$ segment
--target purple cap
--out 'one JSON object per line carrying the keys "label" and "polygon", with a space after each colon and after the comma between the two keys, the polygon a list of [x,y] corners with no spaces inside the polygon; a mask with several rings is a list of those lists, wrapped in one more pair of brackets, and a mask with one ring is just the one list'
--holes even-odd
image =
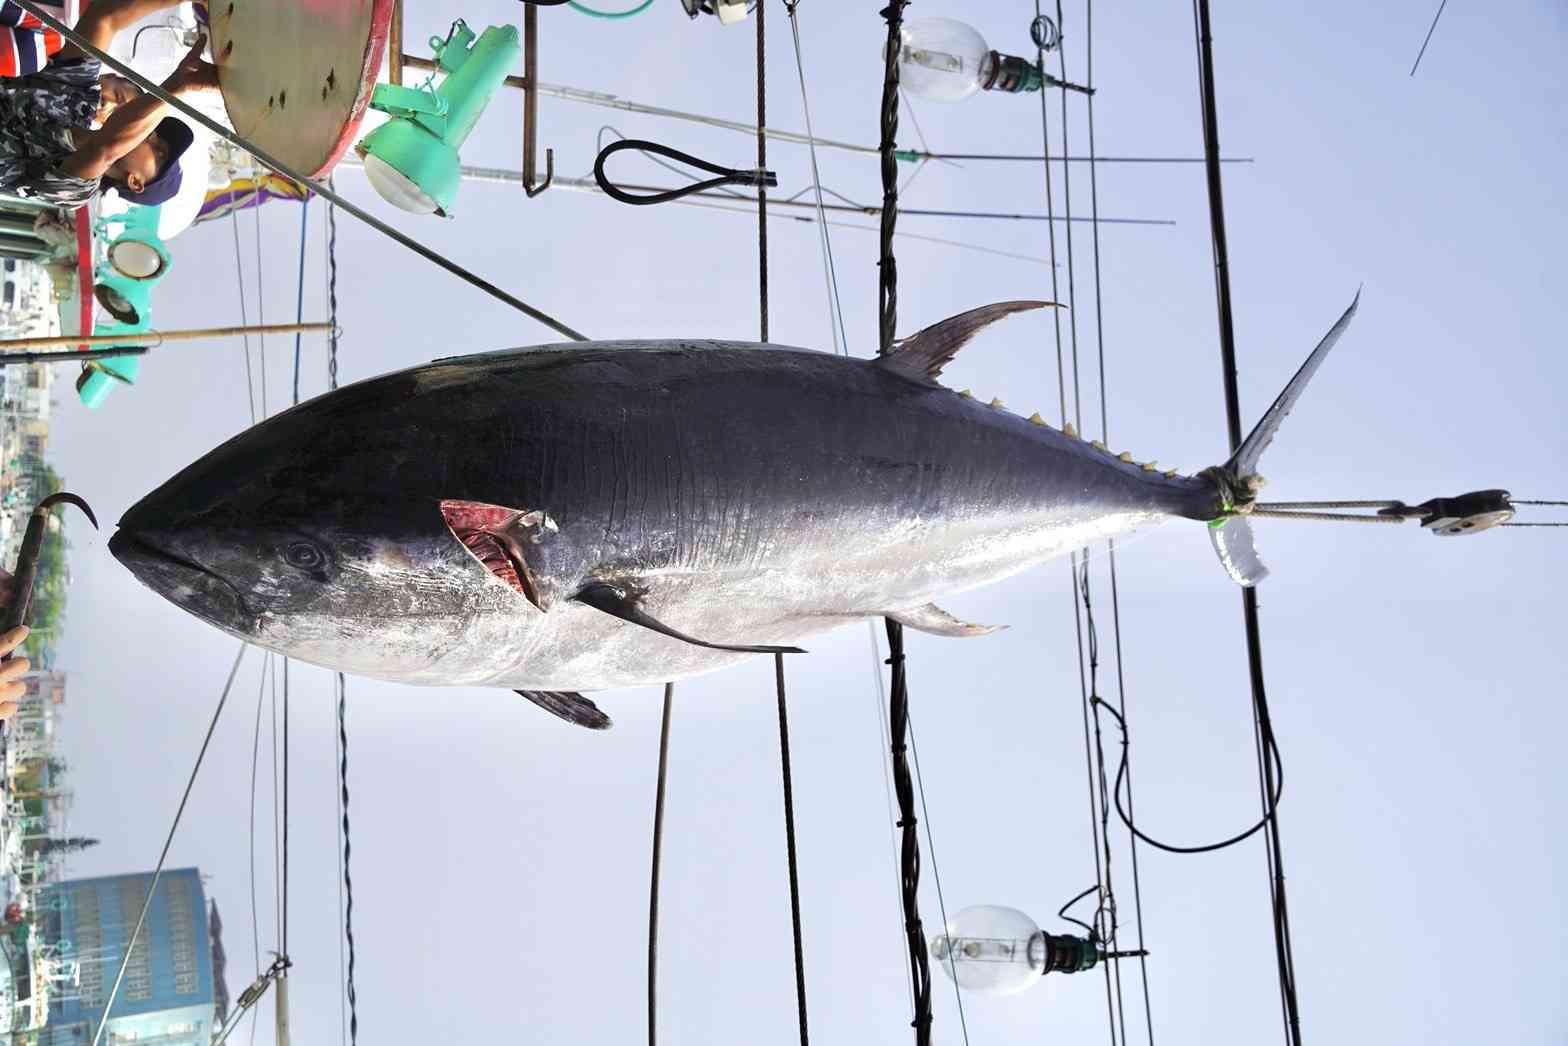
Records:
{"label": "purple cap", "polygon": [[175,196],[181,187],[183,173],[178,160],[194,141],[194,134],[189,126],[177,118],[167,117],[160,122],[153,133],[161,137],[167,146],[168,157],[160,173],[145,185],[141,192],[135,194],[122,186],[116,186],[119,196],[129,203],[150,206],[162,204]]}

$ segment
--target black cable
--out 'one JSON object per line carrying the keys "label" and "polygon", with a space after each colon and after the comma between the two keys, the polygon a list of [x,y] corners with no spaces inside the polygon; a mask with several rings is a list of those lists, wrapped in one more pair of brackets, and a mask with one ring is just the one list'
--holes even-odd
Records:
{"label": "black cable", "polygon": [[[929,959],[918,909],[918,888],[920,865],[919,836],[913,802],[913,790],[906,748],[908,700],[902,625],[890,618],[885,620],[891,670],[889,713],[893,777],[900,811],[901,847],[901,887],[914,1010],[912,1022],[917,1046],[929,1046],[932,1020]],[[881,211],[879,263],[879,354],[886,355],[893,351],[897,313],[897,271],[893,245],[897,216],[897,160],[895,154],[898,121],[902,14],[907,0],[890,0],[881,13],[887,23],[883,89],[880,114],[880,170],[883,198]]]}
{"label": "black cable", "polygon": [[914,813],[913,792],[905,741],[908,730],[908,701],[902,624],[886,618],[891,676],[889,711],[893,774],[900,815],[897,825],[901,830],[901,892],[914,1004],[913,1024],[917,1046],[929,1046],[932,1017],[929,960],[923,928],[918,910],[918,888],[921,863],[918,836],[918,819]]}
{"label": "black cable", "polygon": [[1092,940],[1097,940],[1099,936],[1096,928],[1076,918],[1066,914],[1071,907],[1086,897],[1099,890],[1100,884],[1096,882],[1066,902],[1059,910],[1057,914],[1060,919],[1071,922],[1083,928],[1089,935]]}
{"label": "black cable", "polygon": [[[1299,1009],[1294,979],[1293,951],[1290,939],[1279,828],[1275,808],[1283,779],[1267,704],[1256,588],[1248,587],[1242,593],[1244,631],[1254,712],[1260,795],[1269,829],[1265,843],[1275,927],[1275,946],[1285,1038],[1294,1046],[1301,1046]],[[1197,53],[1217,307],[1228,436],[1233,449],[1241,443],[1239,396],[1237,385],[1235,341],[1220,165],[1209,0],[1194,0],[1193,9]]]}
{"label": "black cable", "polygon": [[[283,741],[282,760],[283,772],[282,793],[283,797],[282,812],[282,850],[280,951],[283,958],[289,957],[288,940],[289,833],[289,752],[290,658],[284,657],[283,662],[284,694],[283,707]],[[295,403],[299,399],[296,390]]]}
{"label": "black cable", "polygon": [[[713,164],[671,147],[641,139],[621,139],[603,148],[596,157],[593,172],[598,186],[605,194],[622,203],[641,206],[668,202],[689,195],[727,185],[757,186],[760,190],[778,185],[776,174],[768,171],[744,171]],[[650,191],[642,194],[628,193],[607,178],[605,167],[608,158],[618,152],[629,149],[657,154],[715,174],[717,177],[675,189]]]}
{"label": "black cable", "polygon": [[346,687],[344,673],[337,673],[337,716],[340,750],[340,778],[342,809],[343,853],[343,878],[346,902],[344,927],[348,953],[346,988],[349,1010],[350,1044],[357,1043],[357,1001],[354,977],[355,971],[355,942],[352,929],[352,916],[353,900],[350,862],[351,848],[347,759],[346,706]]}
{"label": "black cable", "polygon": [[1276,768],[1275,787],[1266,813],[1260,820],[1245,830],[1219,842],[1192,846],[1184,846],[1164,843],[1147,835],[1136,827],[1121,801],[1122,782],[1127,768],[1129,739],[1124,717],[1108,702],[1097,696],[1090,698],[1097,717],[1099,709],[1103,708],[1112,715],[1121,731],[1123,752],[1112,793],[1115,809],[1126,827],[1140,840],[1163,851],[1180,854],[1191,854],[1211,852],[1223,849],[1249,838],[1274,820],[1276,808],[1283,789],[1283,774],[1277,746],[1270,728],[1266,742],[1273,754]]}
{"label": "black cable", "polygon": [[[775,654],[777,699],[780,737],[781,766],[793,934],[799,1033],[801,1046],[808,1046],[807,1004],[803,962],[803,943],[797,865],[797,852],[794,819],[792,781],[783,654]],[[759,18],[762,7],[758,7]]]}
{"label": "black cable", "polygon": [[669,733],[674,687],[672,682],[665,685],[660,735],[651,867],[647,967],[648,991],[648,1046],[656,1046],[656,1009],[657,935],[659,886]]}
{"label": "black cable", "polygon": [[[766,171],[765,50],[765,4],[759,4],[756,9],[756,39],[757,171]],[[767,180],[757,187],[758,208],[760,340],[765,344],[769,339],[768,262],[767,237]],[[774,177],[771,184],[776,185],[778,180]]]}

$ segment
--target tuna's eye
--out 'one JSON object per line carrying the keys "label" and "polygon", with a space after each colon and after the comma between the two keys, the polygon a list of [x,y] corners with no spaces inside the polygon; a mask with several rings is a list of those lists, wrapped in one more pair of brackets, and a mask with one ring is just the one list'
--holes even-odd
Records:
{"label": "tuna's eye", "polygon": [[320,550],[310,543],[304,542],[295,542],[286,548],[284,558],[289,564],[300,569],[314,569],[323,565],[324,557]]}

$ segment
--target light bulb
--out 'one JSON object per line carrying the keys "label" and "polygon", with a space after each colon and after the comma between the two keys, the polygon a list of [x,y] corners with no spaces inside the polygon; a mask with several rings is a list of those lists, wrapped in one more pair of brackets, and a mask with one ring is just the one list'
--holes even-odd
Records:
{"label": "light bulb", "polygon": [[980,90],[990,57],[990,47],[978,32],[966,24],[947,18],[921,18],[904,23],[901,28],[900,85],[915,96],[934,101],[957,102]]}
{"label": "light bulb", "polygon": [[901,87],[916,96],[930,101],[957,102],[983,89],[1014,93],[1039,90],[1042,80],[1035,63],[994,51],[976,30],[964,23],[944,18],[920,18],[902,24],[899,57]]}
{"label": "light bulb", "polygon": [[1040,980],[1048,972],[1074,973],[1093,968],[1102,956],[1099,948],[1092,939],[1043,933],[1028,915],[1010,907],[982,905],[962,909],[930,943],[929,954],[961,988],[981,994],[1007,995],[1022,991]]}
{"label": "light bulb", "polygon": [[1045,949],[1042,932],[1027,914],[1009,907],[982,905],[963,909],[947,925],[944,933],[932,938],[930,955],[961,988],[979,993],[1004,995],[1019,992],[1039,981],[1044,970]]}
{"label": "light bulb", "polygon": [[378,194],[384,199],[403,210],[418,214],[432,214],[441,210],[436,201],[390,164],[375,154],[367,152],[363,157],[365,175]]}

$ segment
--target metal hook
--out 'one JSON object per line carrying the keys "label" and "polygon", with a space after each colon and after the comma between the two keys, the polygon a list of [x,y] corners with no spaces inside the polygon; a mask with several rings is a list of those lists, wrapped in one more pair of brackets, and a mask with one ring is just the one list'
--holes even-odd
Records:
{"label": "metal hook", "polygon": [[554,170],[553,161],[553,149],[546,148],[546,173],[543,181],[536,185],[530,185],[525,182],[524,187],[526,195],[530,198],[535,197],[550,187],[553,181]]}

